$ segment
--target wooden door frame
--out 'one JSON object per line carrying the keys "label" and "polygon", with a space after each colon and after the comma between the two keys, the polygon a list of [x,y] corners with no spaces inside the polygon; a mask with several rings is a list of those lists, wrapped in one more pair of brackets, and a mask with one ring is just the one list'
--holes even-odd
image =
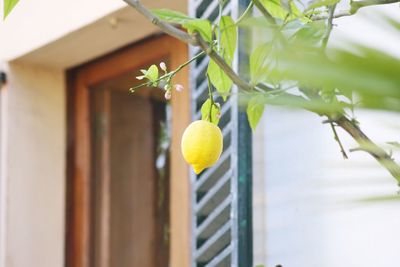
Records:
{"label": "wooden door frame", "polygon": [[[127,73],[134,75],[133,71],[144,65],[157,64],[160,58],[168,58],[170,69],[174,69],[188,59],[188,53],[187,46],[181,42],[168,36],[163,35],[149,38],[73,69],[68,71],[67,112],[67,185],[65,267],[90,267],[90,208],[91,160],[90,117],[89,94],[90,88],[103,81],[112,79]],[[173,93],[171,101],[172,111],[172,128],[170,178],[170,266],[179,267],[188,267],[190,263],[191,248],[190,235],[191,222],[190,209],[190,185],[189,170],[180,153],[180,139],[184,130],[191,120],[190,98],[188,69],[185,68],[176,75],[173,81],[182,85],[187,89],[179,93]]]}

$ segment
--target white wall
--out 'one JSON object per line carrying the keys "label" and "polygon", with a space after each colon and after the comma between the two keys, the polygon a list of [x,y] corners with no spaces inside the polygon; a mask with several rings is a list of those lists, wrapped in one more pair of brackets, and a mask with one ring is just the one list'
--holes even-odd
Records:
{"label": "white wall", "polygon": [[[257,262],[266,262],[271,267],[279,263],[285,266],[319,266],[330,267],[345,266],[386,267],[397,266],[398,258],[397,243],[400,237],[400,216],[398,212],[400,201],[367,201],[372,197],[395,196],[398,189],[395,180],[370,157],[364,153],[350,153],[348,160],[343,160],[329,127],[321,124],[321,119],[313,114],[304,112],[269,107],[263,120],[265,134],[264,157],[264,195],[266,206],[264,215],[265,241],[264,254],[257,254]],[[357,113],[365,131],[373,138],[382,143],[389,140],[398,140],[400,135],[400,116],[386,113],[376,114],[366,111]],[[357,146],[344,132],[339,132],[347,150]]]}
{"label": "white wall", "polygon": [[[270,267],[281,264],[285,267],[342,267],[391,267],[398,266],[398,241],[400,237],[400,216],[399,212],[400,202],[397,193],[398,188],[396,182],[373,158],[362,152],[349,153],[349,160],[344,160],[328,126],[321,123],[323,119],[313,114],[303,111],[272,107],[267,107],[263,118],[255,134],[254,145],[254,228],[255,232],[254,245],[255,263],[263,263]],[[397,4],[378,8],[363,9],[356,16],[336,20],[332,40],[335,46],[345,46],[344,39],[362,42],[367,45],[382,49],[396,56],[400,56],[400,34],[385,30],[373,18],[377,13],[382,11],[398,17],[400,11]],[[388,141],[400,141],[400,114],[379,113],[364,110],[355,112],[362,128],[374,140],[382,144]],[[346,149],[357,147],[356,143],[344,132],[338,131]],[[387,197],[397,197],[397,200],[387,201],[376,200]],[[400,163],[400,153],[395,154]]]}

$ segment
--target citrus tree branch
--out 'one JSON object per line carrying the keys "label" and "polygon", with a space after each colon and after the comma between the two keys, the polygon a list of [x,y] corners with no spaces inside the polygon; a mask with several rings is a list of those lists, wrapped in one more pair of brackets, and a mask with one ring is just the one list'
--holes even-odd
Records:
{"label": "citrus tree branch", "polygon": [[250,84],[240,78],[235,72],[217,52],[204,40],[198,32],[194,32],[194,34],[190,35],[184,31],[180,30],[168,23],[162,21],[149,10],[141,4],[139,0],[123,0],[135,9],[146,18],[161,29],[164,32],[184,42],[193,46],[199,47],[217,64],[240,89],[247,91],[251,91],[253,88]]}
{"label": "citrus tree branch", "polygon": [[[350,8],[349,10],[341,11],[338,12],[333,15],[333,18],[338,18],[346,16],[350,16],[353,15],[358,12],[358,10],[364,7],[380,5],[384,5],[389,4],[396,3],[400,2],[400,0],[361,0],[357,1],[351,1],[350,4]],[[326,15],[314,16],[310,19],[315,20],[323,20],[328,19],[329,15],[330,14]]]}
{"label": "citrus tree branch", "polygon": [[141,14],[148,20],[158,27],[164,32],[182,41],[191,45],[197,46],[196,40],[192,38],[193,37],[186,32],[179,29],[168,23],[164,22],[161,20],[149,10],[141,4],[139,0],[122,0],[126,3],[135,9]]}
{"label": "citrus tree branch", "polygon": [[400,186],[400,168],[399,164],[395,162],[393,158],[383,149],[375,143],[359,128],[355,122],[350,120],[343,115],[342,115],[332,120],[350,135],[360,146],[364,151],[368,153],[378,161],[383,167],[387,169],[390,173],[397,181]]}
{"label": "citrus tree branch", "polygon": [[211,48],[207,42],[203,39],[199,33],[195,32],[193,36],[197,42],[199,47],[217,64],[232,81],[235,84],[241,89],[247,91],[252,91],[253,87],[247,82],[240,78],[237,74],[226,62],[221,56],[219,56],[217,52]]}
{"label": "citrus tree branch", "polygon": [[[239,76],[215,50],[202,38],[200,34],[196,32],[192,35],[178,29],[168,23],[163,22],[142,5],[138,0],[123,0],[127,3],[166,33],[190,45],[200,47],[229,77],[239,88],[245,91],[253,91],[255,88]],[[308,110],[321,116],[327,116],[333,122],[344,130],[359,144],[361,148],[372,156],[400,183],[400,167],[392,158],[388,153],[375,143],[357,126],[356,122],[350,120],[344,115],[340,113],[334,116],[330,113],[317,111],[309,107],[307,107],[308,101],[302,97],[286,93],[283,96],[305,104],[304,109]],[[356,9],[367,6],[400,2],[400,0],[363,0],[361,1],[357,1],[359,6]],[[252,0],[257,7],[258,0]],[[331,17],[335,17],[332,12]]]}

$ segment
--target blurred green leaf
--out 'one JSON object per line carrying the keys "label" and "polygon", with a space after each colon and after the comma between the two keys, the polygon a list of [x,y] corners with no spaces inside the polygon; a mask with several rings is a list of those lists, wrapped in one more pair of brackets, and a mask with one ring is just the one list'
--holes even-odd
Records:
{"label": "blurred green leaf", "polygon": [[262,5],[264,6],[273,17],[277,19],[289,21],[294,19],[299,18],[304,16],[293,1],[291,0],[287,1],[284,6],[280,0],[261,0]]}
{"label": "blurred green leaf", "polygon": [[328,6],[333,5],[341,1],[339,0],[317,0],[315,1],[311,1],[306,10],[309,10],[317,8],[324,6]]}
{"label": "blurred green leaf", "polygon": [[[203,104],[201,108],[202,120],[204,120],[209,121],[217,125],[218,125],[219,121],[220,108],[216,104],[212,104],[210,99],[207,99]],[[211,116],[211,120],[210,121],[210,116]]]}
{"label": "blurred green leaf", "polygon": [[10,13],[19,1],[20,0],[4,0],[3,10],[4,9],[3,17],[4,21]]}
{"label": "blurred green leaf", "polygon": [[267,60],[271,50],[272,44],[270,43],[266,43],[258,46],[252,53],[250,57],[250,67],[251,85],[255,85],[266,80],[266,73],[268,73],[268,69]]}
{"label": "blurred green leaf", "polygon": [[293,34],[292,39],[293,43],[305,43],[309,45],[311,45],[318,44],[322,39],[326,31],[326,25],[324,21],[312,21],[314,22],[307,23],[305,24]]}
{"label": "blurred green leaf", "polygon": [[362,106],[369,108],[377,108],[389,110],[400,111],[400,77],[399,73],[400,65],[400,60],[389,55],[384,52],[360,46],[353,45],[355,52],[351,52],[342,50],[328,50],[328,57],[320,53],[310,53],[310,48],[298,46],[292,47],[292,51],[284,54],[279,66],[281,68],[273,71],[280,71],[283,79],[295,80],[314,88],[337,88],[342,95],[349,95],[355,92],[360,100]]}
{"label": "blurred green leaf", "polygon": [[256,95],[249,100],[247,107],[247,116],[250,126],[254,132],[263,114],[264,110],[265,104],[263,100],[263,96],[260,96]]}
{"label": "blurred green leaf", "polygon": [[398,194],[396,195],[386,195],[376,196],[359,199],[358,202],[367,202],[371,203],[384,202],[391,202],[400,201],[400,195]]}
{"label": "blurred green leaf", "polygon": [[275,19],[276,18],[283,20],[285,19],[288,13],[281,4],[281,1],[279,0],[262,0],[260,1],[263,5]]}

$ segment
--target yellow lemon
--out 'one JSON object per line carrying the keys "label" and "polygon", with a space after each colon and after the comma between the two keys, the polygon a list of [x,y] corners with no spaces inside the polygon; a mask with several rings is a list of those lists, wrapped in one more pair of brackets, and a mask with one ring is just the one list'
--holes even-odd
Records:
{"label": "yellow lemon", "polygon": [[181,148],[184,159],[192,166],[196,174],[198,174],[205,169],[215,164],[218,160],[221,154],[223,146],[223,137],[220,128],[214,124],[207,121],[202,120],[198,120],[191,123],[186,129],[183,134],[181,142]]}

